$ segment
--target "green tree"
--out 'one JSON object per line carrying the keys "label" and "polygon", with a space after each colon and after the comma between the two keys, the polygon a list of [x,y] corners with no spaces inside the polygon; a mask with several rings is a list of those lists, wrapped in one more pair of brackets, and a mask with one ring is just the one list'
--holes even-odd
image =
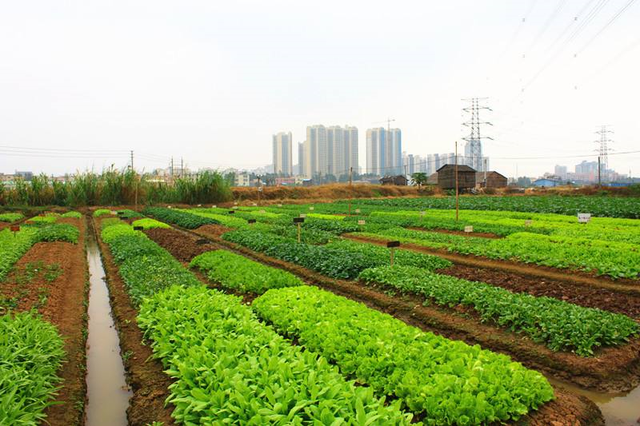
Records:
{"label": "green tree", "polygon": [[426,173],[422,172],[416,172],[418,173],[414,173],[411,175],[412,185],[417,185],[420,189],[423,185],[427,183],[427,181],[428,177]]}

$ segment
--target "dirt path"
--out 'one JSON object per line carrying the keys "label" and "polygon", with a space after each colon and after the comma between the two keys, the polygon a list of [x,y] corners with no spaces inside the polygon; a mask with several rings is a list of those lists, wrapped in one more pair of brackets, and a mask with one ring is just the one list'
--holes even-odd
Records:
{"label": "dirt path", "polygon": [[[168,388],[173,381],[164,373],[161,362],[151,358],[152,350],[148,344],[144,344],[142,332],[138,326],[136,320],[138,312],[134,307],[125,289],[124,283],[118,273],[118,267],[114,262],[108,247],[101,240],[98,231],[96,237],[101,252],[111,303],[113,316],[120,339],[121,353],[128,355],[123,359],[127,375],[127,381],[133,393],[127,413],[129,425],[134,426],[145,426],[155,421],[162,422],[163,426],[176,425],[171,416],[173,405],[165,406],[164,402],[169,395]],[[94,229],[100,230],[98,218],[94,223]]]}
{"label": "dirt path", "polygon": [[[385,306],[376,303],[372,303],[370,298],[360,296],[368,291],[358,286],[350,290],[343,287],[347,282],[333,280],[314,273],[298,266],[267,257],[219,239],[217,230],[213,225],[206,228],[203,227],[194,232],[174,229],[159,229],[152,232],[146,231],[148,236],[183,262],[189,262],[192,258],[204,251],[216,249],[224,249],[232,251],[251,259],[295,273],[301,277],[307,284],[314,285],[330,290],[336,293],[364,303],[373,308],[389,313],[410,324],[428,331],[434,331],[423,323],[409,320],[406,316],[400,315],[402,309],[401,304],[391,303]],[[548,425],[552,424],[563,425],[604,425],[601,414],[596,406],[585,397],[575,395],[556,388],[556,400],[545,405],[535,412],[521,419],[517,424],[538,425]],[[211,244],[203,245],[198,234],[212,238]]]}
{"label": "dirt path", "polygon": [[64,221],[78,227],[80,231],[78,243],[58,242],[37,243],[17,262],[6,281],[0,284],[0,293],[4,296],[12,299],[16,310],[21,311],[35,309],[48,321],[55,325],[64,340],[66,356],[64,364],[58,374],[63,379],[62,386],[55,400],[58,404],[49,407],[45,410],[47,423],[53,426],[70,426],[83,424],[86,389],[85,375],[86,365],[86,335],[87,317],[86,304],[88,292],[88,271],[85,248],[86,224],[85,219],[68,219]]}

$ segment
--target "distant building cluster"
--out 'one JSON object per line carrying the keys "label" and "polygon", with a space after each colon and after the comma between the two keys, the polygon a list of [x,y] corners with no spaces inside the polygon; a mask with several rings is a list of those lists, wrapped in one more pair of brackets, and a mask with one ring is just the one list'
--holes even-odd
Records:
{"label": "distant building cluster", "polygon": [[546,173],[540,178],[532,182],[532,186],[551,187],[569,184],[586,184],[616,182],[622,181],[628,179],[627,175],[620,174],[611,169],[605,168],[603,164],[598,165],[598,161],[588,161],[584,160],[574,166],[574,172],[569,172],[567,166],[560,165],[556,165],[553,173]]}
{"label": "distant building cluster", "polygon": [[[295,164],[292,151],[293,137],[291,131],[274,134],[272,139],[273,173],[281,177],[290,177],[297,176],[321,182],[325,179],[345,180],[351,170],[356,174],[360,174],[358,144],[358,128],[350,126],[335,126],[313,125],[307,127],[305,141],[297,143],[297,164]],[[430,175],[445,165],[456,163],[456,153],[430,154],[423,156],[402,152],[402,129],[378,127],[366,130],[366,168],[361,172],[373,179],[377,177],[403,175],[407,177],[420,172]],[[468,141],[457,157],[457,164],[466,165],[479,172],[489,170],[489,159],[483,156],[480,141]]]}

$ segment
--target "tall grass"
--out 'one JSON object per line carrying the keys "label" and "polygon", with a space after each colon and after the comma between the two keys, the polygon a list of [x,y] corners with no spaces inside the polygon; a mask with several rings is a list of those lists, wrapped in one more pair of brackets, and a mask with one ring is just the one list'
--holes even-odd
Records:
{"label": "tall grass", "polygon": [[34,176],[30,182],[18,180],[13,188],[0,183],[0,205],[11,206],[38,206],[51,205],[68,206],[123,205],[167,203],[180,203],[191,204],[214,203],[231,200],[232,195],[229,185],[220,173],[208,171],[189,177],[178,178],[173,184],[160,183],[150,180],[148,175],[140,175],[131,169],[121,170],[110,168],[99,174],[92,172],[79,173],[71,177],[65,182],[52,181],[45,175]]}

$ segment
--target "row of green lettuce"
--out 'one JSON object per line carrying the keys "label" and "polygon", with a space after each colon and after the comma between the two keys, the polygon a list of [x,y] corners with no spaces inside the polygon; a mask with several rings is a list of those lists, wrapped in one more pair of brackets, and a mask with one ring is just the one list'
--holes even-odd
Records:
{"label": "row of green lettuce", "polygon": [[563,269],[578,270],[616,278],[638,279],[640,272],[640,247],[634,244],[556,235],[546,235],[527,233],[526,232],[513,234],[501,239],[490,239],[446,234],[395,227],[374,232],[364,232],[352,234],[383,241],[393,240],[436,249],[445,249],[452,252],[475,255],[494,259],[509,260]]}
{"label": "row of green lettuce", "polygon": [[[44,320],[36,312],[25,312],[19,313],[5,312],[0,317],[0,425],[36,425],[45,421],[45,409],[53,404],[53,397],[58,389],[61,379],[57,374],[65,356],[63,340],[55,326]],[[66,241],[76,244],[80,233],[76,227],[68,224],[57,224],[47,220],[36,225],[24,225],[15,233],[7,229],[0,231],[0,282],[4,279],[15,263],[37,242],[52,241]]]}
{"label": "row of green lettuce", "polygon": [[[296,312],[302,306],[307,306],[309,316],[323,317],[332,311],[337,319],[316,322],[314,332],[320,335],[324,329],[330,338],[320,346],[306,340],[307,333],[298,335],[277,326],[282,333],[299,339],[300,346],[293,346],[258,319],[250,309],[234,297],[201,287],[190,278],[167,280],[180,286],[162,289],[142,299],[138,322],[153,343],[154,352],[174,379],[169,400],[176,405],[175,418],[181,422],[203,423],[226,422],[290,424],[300,421],[330,424],[339,419],[348,424],[398,424],[408,422],[412,416],[401,413],[401,407],[419,415],[429,424],[480,424],[517,418],[553,398],[553,391],[542,375],[524,368],[507,357],[417,330],[391,317],[327,292],[304,286],[273,269],[228,252],[212,251],[196,257],[191,264],[205,273],[209,279],[235,291],[258,293],[271,288],[253,304],[259,315],[270,323],[276,318],[300,317]],[[161,257],[159,246],[152,250],[143,234],[126,225],[119,224],[105,228],[102,233],[120,267],[131,258],[143,259]],[[294,288],[299,304],[285,303],[280,308],[290,312],[268,315],[267,308],[273,309],[272,298],[289,292]],[[144,282],[124,273],[123,278],[129,291],[138,294]],[[136,271],[147,280],[150,265],[142,261]],[[384,398],[376,399],[373,394],[393,396],[394,404],[385,405]],[[355,382],[343,380],[345,375],[369,386],[355,386]],[[173,263],[174,269],[188,272],[179,263]],[[253,280],[263,283],[257,287],[248,285]],[[319,292],[304,299],[308,291]],[[167,270],[156,272],[165,277]],[[127,240],[138,239],[135,245]],[[426,399],[424,392],[432,390]]]}
{"label": "row of green lettuce", "polygon": [[[257,319],[251,308],[241,303],[242,299],[205,288],[202,283],[167,252],[140,232],[125,224],[116,224],[103,228],[102,239],[109,247],[131,298],[140,308],[138,323],[152,343],[154,355],[162,361],[168,374],[176,381],[171,385],[169,401],[175,405],[173,416],[178,422],[186,424],[240,423],[247,424],[293,424],[314,423],[331,424],[341,419],[348,424],[408,424],[412,417],[399,411],[400,401],[386,405],[384,398],[375,398],[371,389],[357,386],[354,381],[348,381],[325,359],[291,344]],[[200,264],[207,264],[207,258],[200,258]]]}

